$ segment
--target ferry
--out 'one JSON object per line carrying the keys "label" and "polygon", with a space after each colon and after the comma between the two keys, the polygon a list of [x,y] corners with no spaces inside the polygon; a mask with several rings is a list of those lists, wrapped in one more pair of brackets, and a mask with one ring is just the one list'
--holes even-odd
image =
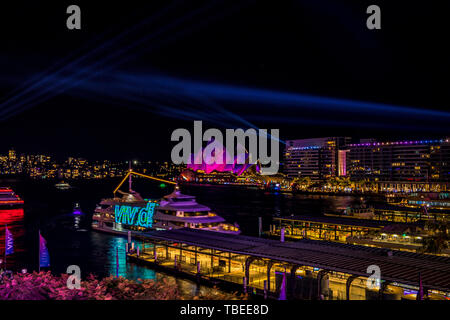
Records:
{"label": "ferry", "polygon": [[60,190],[67,190],[73,187],[69,186],[71,185],[69,184],[63,181],[62,181],[58,183],[57,183],[53,186],[56,186],[54,187]]}
{"label": "ferry", "polygon": [[[177,229],[186,227],[190,228],[234,234],[240,234],[239,226],[227,223],[225,219],[212,212],[210,208],[196,202],[195,196],[185,195],[180,192],[179,187],[176,183],[169,181],[163,181],[166,183],[175,184],[175,190],[170,194],[165,196],[159,200],[144,199],[140,194],[131,188],[131,174],[135,174],[144,177],[161,181],[160,179],[130,171],[114,192],[114,198],[103,199],[96,208],[94,212],[92,226],[94,230],[106,232],[115,234],[140,233],[148,231]],[[129,179],[129,191],[125,192],[118,190],[127,176]],[[115,196],[116,193],[122,194],[118,197]]]}
{"label": "ferry", "polygon": [[330,213],[325,211],[324,215],[327,216],[346,217],[362,219],[376,219],[375,210],[373,207],[368,207],[365,202],[364,198],[360,198],[361,204],[356,206],[350,207],[340,207],[337,212]]}
{"label": "ferry", "polygon": [[448,192],[435,193],[431,192],[423,192],[419,193],[411,193],[408,197],[404,198],[398,203],[393,204],[403,207],[410,208],[424,208],[427,210],[433,210],[450,211],[450,193]]}
{"label": "ferry", "polygon": [[403,199],[407,197],[408,195],[403,193],[399,193],[389,192],[391,193],[386,193],[385,196],[386,203],[391,204],[395,204],[400,203]]}
{"label": "ferry", "polygon": [[[272,237],[285,237],[296,240],[301,239],[321,240],[373,247],[378,247],[411,252],[423,252],[423,239],[433,235],[427,229],[424,221],[419,221],[412,223],[400,223],[384,220],[380,221],[376,220],[335,217],[329,216],[311,216],[303,215],[293,216],[277,217],[272,218],[274,222],[270,227],[270,231],[265,233]],[[450,256],[450,249],[445,248],[439,253],[426,253],[446,256]]]}
{"label": "ferry", "polygon": [[9,206],[9,207],[13,207],[20,206],[24,204],[24,201],[17,195],[15,193],[11,188],[7,187],[0,187],[0,207]]}
{"label": "ferry", "polygon": [[338,208],[339,211],[335,213],[331,213],[325,212],[324,215],[327,216],[348,217],[362,219],[376,219],[375,210],[373,207],[367,207],[361,206],[363,207],[354,207]]}
{"label": "ferry", "polygon": [[356,207],[338,208],[338,212],[324,212],[324,216],[347,218],[352,218],[372,220],[406,223],[413,223],[421,221],[433,220],[446,221],[448,220],[448,215],[443,211],[439,212],[431,211],[425,206],[417,209],[407,208],[384,208],[362,207]]}

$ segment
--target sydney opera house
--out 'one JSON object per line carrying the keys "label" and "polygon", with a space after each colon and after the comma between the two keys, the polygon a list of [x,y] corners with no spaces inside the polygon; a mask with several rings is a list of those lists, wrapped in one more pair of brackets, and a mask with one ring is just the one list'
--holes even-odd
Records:
{"label": "sydney opera house", "polygon": [[187,169],[182,172],[180,176],[182,181],[189,182],[227,184],[239,184],[267,186],[273,184],[279,184],[285,186],[289,185],[290,183],[284,174],[271,175],[271,176],[261,174],[261,165],[259,161],[250,164],[248,151],[244,148],[238,148],[238,150],[245,150],[242,152],[236,152],[233,157],[223,146],[218,152],[206,152],[206,157],[203,157],[206,147],[191,155],[190,164],[187,165]]}
{"label": "sydney opera house", "polygon": [[220,151],[216,149],[212,152],[206,152],[206,156],[204,157],[206,147],[191,155],[190,164],[187,165],[187,168],[195,172],[200,172],[208,174],[215,172],[232,173],[238,176],[245,174],[243,173],[259,174],[261,170],[259,162],[253,164],[249,163],[249,155],[245,148],[240,148],[245,152],[236,152],[234,156],[229,153],[223,145]]}

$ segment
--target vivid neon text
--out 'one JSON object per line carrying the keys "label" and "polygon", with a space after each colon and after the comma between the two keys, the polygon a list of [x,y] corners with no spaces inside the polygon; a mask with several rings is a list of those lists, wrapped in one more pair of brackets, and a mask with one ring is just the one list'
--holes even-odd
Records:
{"label": "vivid neon text", "polygon": [[147,228],[152,227],[154,210],[158,203],[148,202],[146,207],[137,207],[125,205],[115,205],[115,222],[128,225],[132,225]]}

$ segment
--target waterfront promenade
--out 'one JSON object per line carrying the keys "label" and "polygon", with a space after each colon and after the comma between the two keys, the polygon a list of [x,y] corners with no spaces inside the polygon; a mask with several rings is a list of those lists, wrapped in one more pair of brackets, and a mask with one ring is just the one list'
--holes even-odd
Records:
{"label": "waterfront promenade", "polygon": [[[127,254],[129,260],[163,268],[174,271],[182,275],[230,284],[249,292],[253,290],[275,297],[279,296],[283,275],[286,280],[286,292],[289,299],[346,299],[357,300],[380,299],[413,299],[421,281],[425,292],[430,299],[444,299],[450,294],[450,258],[427,255],[324,241],[304,240],[293,242],[285,242],[241,235],[232,235],[186,228],[177,230],[149,232],[137,236],[143,243],[138,256],[136,252]],[[381,280],[375,289],[368,288],[367,279],[370,275],[367,270],[369,266],[379,266],[381,273]]]}

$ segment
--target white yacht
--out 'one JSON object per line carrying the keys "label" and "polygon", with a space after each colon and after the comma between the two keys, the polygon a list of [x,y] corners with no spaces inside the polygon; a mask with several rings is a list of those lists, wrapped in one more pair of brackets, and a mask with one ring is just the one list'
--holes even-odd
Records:
{"label": "white yacht", "polygon": [[195,196],[181,194],[181,193],[177,184],[173,193],[165,196],[160,201],[154,216],[154,227],[164,229],[181,228],[185,227],[189,228],[200,229],[225,233],[239,234],[240,232],[238,226],[227,223],[225,219],[212,212],[210,208],[196,202]]}
{"label": "white yacht", "polygon": [[131,178],[129,185],[129,192],[123,192],[117,189],[115,191],[119,192],[122,196],[102,200],[95,210],[93,217],[92,226],[94,230],[102,231],[110,233],[125,234],[129,231],[133,233],[137,233],[154,230],[167,230],[186,227],[226,233],[240,234],[239,227],[225,222],[225,219],[212,212],[210,208],[197,203],[194,196],[186,195],[182,195],[177,184],[174,192],[164,197],[160,200],[151,200],[142,198],[140,194],[131,189]]}
{"label": "white yacht", "polygon": [[[144,200],[137,192],[131,190],[127,193],[122,191],[118,191],[122,196],[118,197],[103,199],[96,208],[94,212],[92,224],[93,229],[106,232],[119,234],[126,233],[129,231],[136,232],[141,232],[153,229],[151,225],[145,225],[139,222],[140,215],[142,215],[147,207],[148,203],[152,203],[157,204],[148,200]],[[153,211],[149,213],[153,216]]]}

